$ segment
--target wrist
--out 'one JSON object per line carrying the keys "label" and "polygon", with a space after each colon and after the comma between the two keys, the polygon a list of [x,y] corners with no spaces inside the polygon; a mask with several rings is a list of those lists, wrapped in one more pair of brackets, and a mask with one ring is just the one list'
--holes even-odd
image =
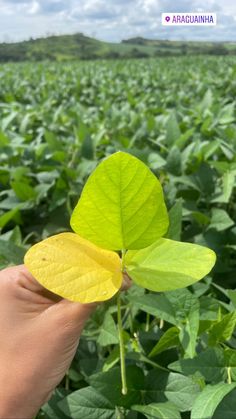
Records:
{"label": "wrist", "polygon": [[22,394],[12,394],[4,396],[4,391],[2,395],[1,388],[0,390],[0,419],[32,419],[36,415],[40,408],[40,405],[36,406],[30,399],[32,396],[32,394],[28,394],[28,397]]}
{"label": "wrist", "polygon": [[19,379],[19,380],[14,379],[9,372],[9,376],[5,376],[5,380],[3,380],[3,375],[1,375],[0,382],[0,419],[32,419],[37,413],[44,402],[43,398],[40,400],[36,400],[32,395],[32,390],[33,386],[29,387],[25,381],[25,383]]}

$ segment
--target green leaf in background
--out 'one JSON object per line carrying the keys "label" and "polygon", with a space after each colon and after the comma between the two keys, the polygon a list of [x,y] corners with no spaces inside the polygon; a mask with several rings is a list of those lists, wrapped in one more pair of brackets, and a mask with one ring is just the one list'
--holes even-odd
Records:
{"label": "green leaf in background", "polygon": [[22,234],[19,226],[15,226],[13,230],[9,230],[9,231],[3,234],[1,234],[0,239],[6,240],[7,241],[9,240],[18,246],[22,247]]}
{"label": "green leaf in background", "polygon": [[206,162],[218,149],[220,145],[220,142],[217,138],[216,140],[208,142],[202,146],[201,150],[203,157],[203,158]]}
{"label": "green leaf in background", "polygon": [[89,377],[89,381],[90,385],[105,397],[115,406],[123,406],[129,408],[132,404],[136,404],[141,402],[142,396],[142,392],[144,389],[144,374],[142,370],[136,366],[132,365],[128,365],[126,370],[127,378],[127,386],[129,390],[126,396],[122,395],[121,388],[121,381],[120,368],[116,367],[106,372],[100,372]]}
{"label": "green leaf in background", "polygon": [[224,418],[231,419],[235,419],[236,417],[236,390],[234,389],[229,392],[223,399],[219,404],[216,409],[213,416],[213,419],[220,419]]}
{"label": "green leaf in background", "polygon": [[[179,326],[180,330],[179,339],[185,352],[185,357],[193,358],[195,355],[195,351],[198,333],[199,327],[199,302],[196,296],[192,294],[187,290],[182,291],[177,290],[171,294],[173,298],[173,294],[175,298],[176,314],[177,319],[178,317],[178,313],[181,313],[182,309],[184,315],[181,321]],[[170,300],[170,294],[169,297]]]}
{"label": "green leaf in background", "polygon": [[146,418],[150,419],[154,418],[161,419],[181,419],[180,413],[178,409],[173,403],[169,402],[164,402],[166,403],[152,403],[148,405],[144,406],[140,405],[134,405],[130,408],[135,411],[139,412],[145,415]]}
{"label": "green leaf in background", "polygon": [[[161,295],[150,294],[135,298],[129,297],[129,299],[134,307],[136,307],[158,318],[177,326],[179,333],[179,338],[176,343],[181,344],[186,356],[191,357],[195,356],[195,349],[199,326],[199,303],[197,297],[188,290],[186,289],[182,289],[178,290],[172,291]],[[169,337],[167,331],[167,335],[166,339],[161,337],[160,342],[160,347],[157,342],[157,350],[162,349],[162,345],[168,345]]]}
{"label": "green leaf in background", "polygon": [[11,182],[12,189],[13,189],[16,195],[21,201],[25,201],[33,199],[36,197],[36,193],[35,189],[26,183],[16,181],[12,181],[14,182]]}
{"label": "green leaf in background", "polygon": [[128,251],[125,256],[125,264],[127,272],[132,279],[139,285],[153,291],[164,291],[187,287],[207,275],[214,265],[216,257],[214,252],[208,248],[193,244],[174,241],[167,239],[160,239],[150,246],[144,249],[136,251]]}
{"label": "green leaf in background", "polygon": [[207,89],[207,90],[202,100],[199,105],[199,107],[203,112],[207,110],[212,106],[213,100],[213,95],[211,89]]}
{"label": "green leaf in background", "polygon": [[151,169],[154,170],[158,169],[166,165],[166,160],[157,153],[150,153],[148,157],[148,164]]}
{"label": "green leaf in background", "polygon": [[228,295],[233,304],[236,310],[236,290],[230,290],[232,289],[228,290]]}
{"label": "green leaf in background", "polygon": [[171,372],[171,373],[156,369],[149,371],[145,379],[145,403],[158,402],[163,402],[168,400],[176,405],[180,411],[187,411],[191,409],[196,398],[200,392],[200,388],[199,384],[194,381],[191,377],[186,377],[180,374],[175,373]]}
{"label": "green leaf in background", "polygon": [[168,145],[169,146],[173,145],[179,138],[181,135],[181,133],[178,122],[177,120],[175,111],[172,111],[167,121],[167,123],[166,141]]}
{"label": "green leaf in background", "polygon": [[144,295],[142,298],[132,299],[133,304],[143,310],[168,322],[177,326],[176,328],[172,328],[164,334],[156,345],[156,348],[153,354],[154,355],[156,350],[165,350],[167,346],[172,344],[172,337],[176,345],[181,344],[185,352],[185,356],[192,357],[195,355],[196,340],[197,340],[199,325],[199,302],[196,296],[187,289],[178,290],[167,292],[163,295],[151,295],[153,294]]}
{"label": "green leaf in background", "polygon": [[228,171],[224,173],[222,179],[222,192],[212,199],[211,202],[229,203],[227,202],[229,202],[233,189],[235,185],[235,180],[236,172],[234,171]]}
{"label": "green leaf in background", "polygon": [[209,228],[214,228],[215,230],[220,232],[223,231],[228,228],[233,226],[234,224],[234,222],[230,217],[225,210],[217,208],[213,208],[212,213],[211,224],[210,222]]}
{"label": "green leaf in background", "polygon": [[72,418],[64,413],[58,406],[58,402],[59,402],[65,397],[68,395],[68,390],[64,390],[66,389],[60,387],[60,388],[55,389],[55,390],[52,396],[48,402],[41,407],[41,409],[46,416],[46,419],[69,419]]}
{"label": "green leaf in background", "polygon": [[226,347],[224,350],[225,364],[226,365],[227,377],[228,382],[235,381],[236,381],[236,350]]}
{"label": "green leaf in background", "polygon": [[0,147],[3,147],[8,145],[9,144],[9,140],[7,136],[1,131],[0,132]]}
{"label": "green leaf in background", "polygon": [[101,346],[105,346],[119,343],[118,333],[117,331],[117,327],[113,319],[112,315],[108,312],[107,312],[104,318],[103,324],[102,324],[100,333],[97,341]]}
{"label": "green leaf in background", "polygon": [[102,395],[92,387],[86,387],[81,389],[74,392],[68,396],[58,403],[59,408],[68,416],[72,419],[76,419],[80,418],[87,419],[97,419],[101,417],[104,419],[115,419],[117,418],[114,406]]}
{"label": "green leaf in background", "polygon": [[160,182],[144,164],[136,158],[126,153],[118,152],[104,160],[96,169],[89,178],[83,190],[80,200],[75,208],[71,218],[71,226],[74,231],[83,237],[102,247],[114,250],[127,249],[139,249],[148,246],[165,233],[168,227],[168,217]]}
{"label": "green leaf in background", "polygon": [[25,248],[18,246],[9,240],[7,241],[0,239],[0,255],[7,263],[5,264],[14,264],[18,265],[23,263],[23,261],[25,253]]}
{"label": "green leaf in background", "polygon": [[235,119],[234,113],[235,111],[235,102],[225,105],[222,109],[221,108],[218,118],[219,116],[219,124],[225,125],[223,124],[228,124],[232,123]]}
{"label": "green leaf in background", "polygon": [[235,311],[225,315],[222,319],[211,327],[209,331],[209,344],[211,345],[215,345],[219,342],[223,342],[230,339],[235,328],[236,322],[236,311]]}
{"label": "green leaf in background", "polygon": [[81,148],[81,153],[82,157],[83,157],[89,160],[93,160],[94,158],[95,153],[95,149],[93,139],[92,139],[90,134],[86,134],[86,135],[83,141]]}
{"label": "green leaf in background", "polygon": [[226,375],[226,364],[223,350],[220,348],[210,348],[205,351],[200,353],[192,359],[180,359],[168,365],[169,368],[186,375],[193,375],[198,372],[204,377],[206,381],[211,382],[216,382],[220,381],[224,379]]}
{"label": "green leaf in background", "polygon": [[102,371],[105,372],[107,371],[115,365],[120,361],[120,351],[118,346],[115,346],[111,353],[110,353],[106,359],[105,363],[103,365]]}
{"label": "green leaf in background", "polygon": [[157,343],[153,348],[149,354],[150,358],[155,356],[169,348],[173,347],[178,345],[179,341],[179,336],[180,330],[176,327],[171,327],[163,334]]}
{"label": "green leaf in background", "polygon": [[176,176],[180,176],[182,172],[182,164],[181,153],[178,147],[177,146],[173,146],[170,150],[167,158],[166,165],[166,170],[172,174]]}
{"label": "green leaf in background", "polygon": [[130,296],[128,297],[132,305],[148,313],[174,325],[178,325],[178,322],[175,316],[175,311],[172,305],[165,295],[156,295],[151,293],[138,297],[134,296],[134,297]]}
{"label": "green leaf in background", "polygon": [[167,234],[166,233],[166,238],[168,238],[173,240],[177,240],[177,241],[181,239],[182,219],[182,200],[181,198],[176,201],[176,202],[169,212],[169,226]]}
{"label": "green leaf in background", "polygon": [[16,117],[18,114],[18,112],[13,110],[12,111],[12,112],[4,118],[1,121],[1,125],[0,125],[3,132],[6,131],[6,130],[11,123]]}
{"label": "green leaf in background", "polygon": [[163,402],[167,401],[167,399],[164,393],[165,390],[167,385],[169,376],[169,372],[157,369],[151,369],[153,370],[149,370],[145,378],[145,403],[148,404],[154,402]]}
{"label": "green leaf in background", "polygon": [[224,397],[236,387],[236,383],[229,384],[223,383],[219,383],[215,385],[207,385],[200,394],[195,401],[191,414],[191,419],[211,419],[217,407]]}
{"label": "green leaf in background", "polygon": [[186,377],[180,374],[170,373],[168,378],[168,382],[164,393],[168,400],[175,404],[179,409],[181,411],[187,411],[191,409],[195,400],[200,392],[200,386],[189,377]]}
{"label": "green leaf in background", "polygon": [[2,215],[0,217],[0,228],[2,228],[6,226],[11,220],[16,220],[19,224],[21,219],[19,209],[20,209],[20,205],[16,207],[15,208],[10,210],[6,212]]}

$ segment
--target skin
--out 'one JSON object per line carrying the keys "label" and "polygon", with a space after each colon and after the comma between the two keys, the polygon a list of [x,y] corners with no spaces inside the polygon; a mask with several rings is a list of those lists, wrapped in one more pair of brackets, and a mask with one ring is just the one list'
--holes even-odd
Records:
{"label": "skin", "polygon": [[[44,403],[49,400],[55,387],[59,384],[69,367],[76,351],[81,333],[88,318],[96,308],[98,303],[86,304],[75,303],[61,298],[43,288],[28,271],[23,264],[0,271],[0,293],[1,297],[0,314],[0,418],[17,419],[32,419]],[[129,288],[131,282],[125,274],[122,290]]]}

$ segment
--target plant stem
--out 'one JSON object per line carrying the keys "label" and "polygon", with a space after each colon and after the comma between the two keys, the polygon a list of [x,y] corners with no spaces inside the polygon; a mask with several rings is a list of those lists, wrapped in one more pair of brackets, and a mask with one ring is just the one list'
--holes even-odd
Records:
{"label": "plant stem", "polygon": [[161,319],[160,320],[159,328],[162,329],[164,326],[164,321],[165,320]]}
{"label": "plant stem", "polygon": [[149,331],[150,321],[150,315],[148,312],[146,316],[146,320],[145,331],[148,332]]}
{"label": "plant stem", "polygon": [[[121,372],[122,390],[122,394],[125,395],[127,394],[126,370],[125,359],[125,348],[123,334],[122,320],[121,311],[121,296],[120,292],[118,292],[117,299],[117,311],[118,331],[119,337],[120,357]],[[121,264],[121,268],[123,274],[124,271],[124,258],[126,250],[122,249]]]}
{"label": "plant stem", "polygon": [[228,384],[231,384],[232,383],[231,372],[231,367],[227,367],[227,380]]}
{"label": "plant stem", "polygon": [[122,249],[121,254],[121,268],[122,272],[124,272],[125,264],[125,259],[124,259],[126,251],[125,249]]}
{"label": "plant stem", "polygon": [[121,370],[122,390],[122,394],[125,395],[127,394],[126,372],[125,357],[125,349],[123,335],[122,323],[121,312],[121,301],[120,292],[118,292],[117,299],[117,308],[118,328],[119,337],[120,355]]}

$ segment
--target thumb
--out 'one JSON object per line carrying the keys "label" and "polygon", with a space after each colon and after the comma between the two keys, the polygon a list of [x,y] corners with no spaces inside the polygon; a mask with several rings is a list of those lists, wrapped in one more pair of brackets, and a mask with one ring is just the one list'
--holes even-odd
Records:
{"label": "thumb", "polygon": [[[84,304],[70,301],[66,299],[62,299],[51,306],[46,310],[48,315],[49,313],[53,316],[54,320],[58,319],[61,325],[70,324],[76,331],[76,333],[81,333],[84,326],[90,315],[94,312],[98,305],[102,304],[102,302],[96,302]],[[124,273],[123,277],[123,281],[122,285],[121,290],[124,291],[128,290],[131,286],[132,282],[128,275]]]}
{"label": "thumb", "polygon": [[53,305],[47,309],[51,316],[56,320],[63,326],[68,325],[77,333],[81,333],[84,327],[86,322],[95,310],[99,303],[93,303],[85,304],[74,302],[68,300],[62,299],[62,300]]}

